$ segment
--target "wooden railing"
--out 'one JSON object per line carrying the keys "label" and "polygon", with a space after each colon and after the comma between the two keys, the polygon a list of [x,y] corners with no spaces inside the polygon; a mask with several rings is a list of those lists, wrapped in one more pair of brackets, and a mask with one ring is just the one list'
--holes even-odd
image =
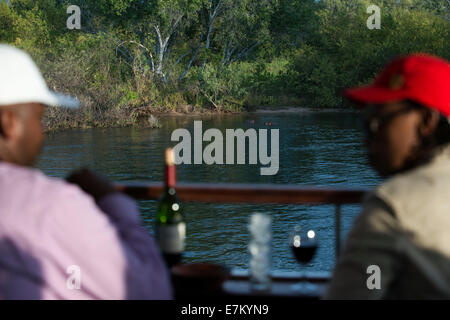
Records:
{"label": "wooden railing", "polygon": [[[341,239],[341,206],[345,204],[356,204],[360,203],[365,193],[369,192],[369,189],[345,189],[315,188],[303,187],[296,185],[277,185],[255,184],[216,184],[194,183],[178,183],[176,189],[179,197],[182,202],[223,203],[262,203],[285,204],[298,204],[321,205],[331,204],[335,206],[335,229],[336,257],[339,255]],[[136,199],[156,200],[161,194],[164,187],[162,183],[149,183],[147,184],[117,184],[116,189],[127,194]]]}

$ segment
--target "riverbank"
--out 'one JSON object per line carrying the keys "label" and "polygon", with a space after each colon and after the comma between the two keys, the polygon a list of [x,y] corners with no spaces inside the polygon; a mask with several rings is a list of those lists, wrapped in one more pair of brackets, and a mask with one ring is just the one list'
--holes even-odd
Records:
{"label": "riverbank", "polygon": [[73,110],[51,107],[47,108],[43,121],[44,131],[48,132],[69,129],[111,128],[120,127],[161,128],[162,125],[159,119],[163,117],[213,117],[226,115],[241,114],[279,114],[290,113],[295,114],[317,112],[352,112],[356,110],[349,108],[327,108],[292,106],[262,106],[250,108],[250,111],[245,108],[232,110],[228,109],[212,109],[197,107],[190,105],[185,105],[173,110],[154,110],[142,108],[135,110],[119,109],[113,108],[107,111],[97,110],[90,110],[84,106],[78,110]]}
{"label": "riverbank", "polygon": [[[400,2],[379,4],[384,14],[382,30],[367,31],[366,0],[354,0],[350,6],[329,1],[278,1],[263,3],[256,1],[226,1],[227,5],[221,9],[211,7],[213,2],[198,2],[188,6],[177,4],[170,10],[154,1],[82,1],[83,25],[80,30],[64,29],[67,1],[12,1],[9,6],[0,0],[0,42],[10,44],[28,52],[35,61],[51,90],[77,96],[84,107],[75,113],[67,111],[50,111],[43,124],[49,129],[131,126],[157,112],[179,112],[188,114],[192,112],[253,112],[256,106],[326,106],[340,110],[347,104],[340,94],[343,88],[369,83],[386,62],[395,56],[413,52],[425,52],[449,59],[449,46],[450,30],[446,8],[433,1],[426,1],[426,6],[418,5],[413,8]],[[174,25],[165,25],[172,20]]]}
{"label": "riverbank", "polygon": [[347,112],[351,113],[353,112],[357,112],[357,110],[353,108],[330,108],[322,107],[324,108],[312,107],[289,106],[284,107],[278,107],[274,108],[268,107],[262,107],[258,108],[253,111],[249,111],[248,113],[272,113],[276,114],[285,113],[305,113],[318,112],[331,113],[335,112],[338,113]]}

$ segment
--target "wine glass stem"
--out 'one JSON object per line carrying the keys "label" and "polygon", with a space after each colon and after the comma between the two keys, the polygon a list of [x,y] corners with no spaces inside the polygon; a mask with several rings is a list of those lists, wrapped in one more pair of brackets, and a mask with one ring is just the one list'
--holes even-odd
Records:
{"label": "wine glass stem", "polygon": [[299,288],[300,289],[305,289],[305,283],[307,274],[305,269],[306,267],[306,265],[300,264],[301,265],[300,272],[300,279],[301,279],[299,283],[298,282]]}
{"label": "wine glass stem", "polygon": [[300,281],[292,285],[292,289],[302,294],[308,294],[311,289],[312,289],[310,285],[308,284],[307,279],[307,273],[305,269],[303,268],[306,268],[306,265],[301,264],[301,266],[299,274]]}

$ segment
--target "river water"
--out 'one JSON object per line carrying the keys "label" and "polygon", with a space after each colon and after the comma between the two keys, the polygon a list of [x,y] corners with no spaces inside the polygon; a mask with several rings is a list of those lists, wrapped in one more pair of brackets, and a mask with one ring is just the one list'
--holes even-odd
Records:
{"label": "river water", "polygon": [[[162,127],[158,129],[144,128],[125,128],[70,130],[49,133],[37,167],[50,176],[64,177],[75,168],[87,166],[116,181],[163,181],[164,148],[177,144],[170,141],[171,132],[178,128],[186,128],[193,134],[194,120],[202,120],[203,130],[216,127],[225,135],[225,129],[279,129],[279,172],[273,176],[260,176],[261,165],[205,165],[178,165],[178,181],[189,182],[254,183],[295,184],[306,186],[373,187],[381,181],[367,163],[357,113],[350,111],[332,111],[316,112],[301,111],[293,113],[257,113],[205,116],[164,116],[159,119]],[[185,262],[206,261],[225,264],[230,267],[248,268],[248,220],[250,213],[261,212],[271,214],[273,222],[272,270],[283,271],[294,271],[300,269],[288,246],[289,233],[296,224],[315,230],[319,238],[319,248],[313,261],[302,268],[318,271],[331,271],[335,263],[334,246],[334,206],[276,205],[244,205],[200,204],[186,203],[184,208],[188,231]],[[152,220],[156,206],[156,201],[139,201],[143,223],[152,234]],[[343,206],[342,214],[343,234],[347,234],[354,218],[359,213],[359,205]],[[267,126],[266,122],[271,122],[273,126]]]}

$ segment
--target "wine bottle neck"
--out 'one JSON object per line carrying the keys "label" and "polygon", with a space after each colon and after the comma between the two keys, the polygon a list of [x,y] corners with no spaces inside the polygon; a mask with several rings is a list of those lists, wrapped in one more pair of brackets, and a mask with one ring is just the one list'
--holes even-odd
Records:
{"label": "wine bottle neck", "polygon": [[176,184],[176,167],[173,165],[166,165],[165,170],[165,187],[168,188],[174,188]]}

